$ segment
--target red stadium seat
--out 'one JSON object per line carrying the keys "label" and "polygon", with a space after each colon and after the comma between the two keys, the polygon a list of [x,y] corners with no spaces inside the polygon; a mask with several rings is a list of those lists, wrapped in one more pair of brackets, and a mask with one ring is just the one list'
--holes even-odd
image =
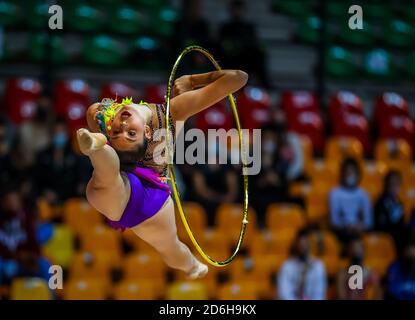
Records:
{"label": "red stadium seat", "polygon": [[40,83],[36,79],[28,78],[14,78],[7,81],[5,88],[5,99],[6,111],[9,115],[11,119],[14,123],[18,124],[25,120],[31,118],[35,114],[36,108],[36,103],[40,96],[42,88]]}
{"label": "red stadium seat", "polygon": [[305,111],[295,115],[295,118],[288,118],[288,129],[297,133],[308,137],[312,143],[314,151],[322,152],[324,147],[324,140],[323,135],[324,133],[323,122],[319,113],[314,111]]}
{"label": "red stadium seat", "polygon": [[283,93],[281,101],[281,106],[287,116],[288,120],[295,118],[300,113],[307,111],[319,112],[320,109],[317,98],[314,94],[306,91],[288,91]]}
{"label": "red stadium seat", "polygon": [[90,90],[89,86],[85,81],[77,79],[71,80],[63,80],[58,82],[55,91],[55,106],[56,112],[62,116],[67,120],[70,131],[72,132],[81,127],[86,126],[86,113],[87,109],[90,104]]}
{"label": "red stadium seat", "polygon": [[402,96],[397,93],[393,92],[386,92],[379,96],[376,102],[374,118],[379,127],[382,122],[392,115],[409,116],[409,107],[408,103]]}
{"label": "red stadium seat", "polygon": [[403,115],[392,115],[387,118],[383,120],[381,125],[379,127],[380,130],[379,133],[380,138],[385,139],[401,139],[406,140],[411,147],[414,152],[415,148],[415,133],[414,122],[409,116]]}
{"label": "red stadium seat", "polygon": [[144,96],[144,100],[149,103],[158,103],[160,104],[165,102],[165,96],[167,92],[167,86],[165,85],[153,85],[151,86],[147,86],[145,89]]}
{"label": "red stadium seat", "polygon": [[119,82],[111,82],[106,84],[101,88],[100,99],[101,101],[103,98],[107,98],[116,99],[117,97],[117,101],[121,101],[123,98],[128,97],[133,97],[133,101],[136,102],[140,102],[136,99],[138,99],[136,90],[129,86],[123,83]]}
{"label": "red stadium seat", "polygon": [[332,123],[334,131],[334,135],[340,137],[352,137],[358,139],[361,143],[367,155],[370,151],[371,146],[369,140],[369,127],[368,122],[366,118],[363,114],[351,113],[346,113],[339,114],[334,118]]}
{"label": "red stadium seat", "polygon": [[233,116],[232,112],[228,109],[225,101],[221,101],[213,106],[197,114],[195,122],[196,127],[206,132],[209,129],[222,129],[229,130],[235,128]]}
{"label": "red stadium seat", "polygon": [[238,95],[237,99],[240,117],[241,119],[242,127],[246,129],[251,129],[260,128],[269,123],[271,119],[270,110],[269,111],[270,103],[270,97],[268,93],[264,90],[256,87],[247,87]]}
{"label": "red stadium seat", "polygon": [[331,97],[329,108],[330,118],[333,124],[339,116],[340,117],[345,113],[359,114],[362,115],[364,114],[362,100],[355,94],[349,91],[340,91]]}

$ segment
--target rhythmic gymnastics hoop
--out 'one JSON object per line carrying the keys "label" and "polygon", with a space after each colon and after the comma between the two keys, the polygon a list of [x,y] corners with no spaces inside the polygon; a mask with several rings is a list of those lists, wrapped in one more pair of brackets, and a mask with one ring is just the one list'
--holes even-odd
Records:
{"label": "rhythmic gymnastics hoop", "polygon": [[193,244],[201,256],[210,264],[217,267],[222,267],[226,266],[232,262],[238,253],[242,244],[248,222],[248,177],[246,173],[247,168],[243,146],[243,141],[240,121],[234,96],[231,93],[228,97],[231,104],[237,128],[239,139],[239,150],[241,155],[242,165],[244,194],[243,209],[243,215],[238,242],[233,252],[230,257],[223,261],[218,261],[209,256],[201,247],[195,237],[191,229],[182,206],[177,186],[173,168],[173,164],[174,144],[169,142],[172,141],[170,126],[170,104],[173,82],[175,78],[178,67],[185,55],[192,51],[196,51],[201,53],[206,57],[207,57],[217,70],[221,70],[221,67],[211,54],[206,49],[195,45],[186,47],[180,54],[175,62],[169,77],[166,98],[166,139],[168,155],[168,165],[172,188],[173,193],[177,208],[180,214],[181,219],[188,234]]}

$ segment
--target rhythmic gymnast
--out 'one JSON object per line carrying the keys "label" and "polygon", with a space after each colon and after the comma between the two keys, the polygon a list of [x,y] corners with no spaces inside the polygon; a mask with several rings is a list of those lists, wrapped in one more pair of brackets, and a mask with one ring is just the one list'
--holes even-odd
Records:
{"label": "rhythmic gymnast", "polygon": [[[116,229],[124,229],[129,228],[139,237],[157,250],[166,264],[172,268],[178,269],[186,273],[189,279],[204,277],[208,270],[207,266],[196,259],[187,246],[178,239],[174,211],[174,204],[170,196],[170,189],[163,179],[167,173],[167,163],[162,164],[156,160],[165,155],[165,140],[157,141],[153,135],[159,129],[165,128],[166,105],[162,104],[145,103],[135,104],[129,99],[124,99],[121,104],[109,99],[105,99],[101,102],[92,104],[88,109],[87,118],[89,129],[78,129],[77,136],[81,152],[89,157],[94,169],[86,190],[86,195],[89,203],[107,218],[109,225]],[[180,121],[185,122],[188,118],[213,105],[241,88],[246,84],[248,76],[245,72],[237,70],[223,70],[206,73],[182,76],[175,81],[173,90],[174,96],[170,101],[171,130],[172,138],[181,128],[177,128],[174,124]]]}

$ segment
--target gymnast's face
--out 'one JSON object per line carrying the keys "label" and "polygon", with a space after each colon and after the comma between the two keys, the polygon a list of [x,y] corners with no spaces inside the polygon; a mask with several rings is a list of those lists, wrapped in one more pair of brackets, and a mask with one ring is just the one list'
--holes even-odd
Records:
{"label": "gymnast's face", "polygon": [[145,137],[149,135],[149,127],[147,126],[143,117],[136,107],[130,106],[125,106],[118,112],[112,124],[112,129],[110,135],[110,142],[112,147],[119,151],[129,151],[137,149],[137,147],[143,145]]}

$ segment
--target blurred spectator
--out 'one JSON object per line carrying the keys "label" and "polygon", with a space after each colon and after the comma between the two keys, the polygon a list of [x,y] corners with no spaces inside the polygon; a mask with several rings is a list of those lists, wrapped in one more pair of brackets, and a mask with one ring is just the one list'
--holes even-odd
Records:
{"label": "blurred spectator", "polygon": [[366,191],[359,187],[361,175],[359,165],[357,161],[351,158],[346,158],[341,165],[340,180],[340,186],[334,188],[330,191],[329,198],[329,205],[331,224],[340,240],[346,244],[352,236],[358,235],[365,230],[370,230],[373,225],[372,209],[369,197]]}
{"label": "blurred spectator", "polygon": [[309,232],[306,230],[302,230],[298,234],[293,246],[291,256],[288,260],[284,262],[278,274],[277,289],[277,298],[284,300],[322,300],[326,298],[327,279],[324,264],[317,258],[311,257],[310,252]]}
{"label": "blurred spectator", "polygon": [[343,300],[356,300],[377,299],[381,299],[380,280],[375,273],[364,265],[364,259],[365,255],[363,241],[357,237],[349,241],[347,258],[349,259],[349,266],[355,265],[363,267],[363,289],[351,289],[349,285],[350,277],[354,275],[349,273],[347,267],[340,270],[337,275],[337,298]]}
{"label": "blurred spectator", "polygon": [[[215,163],[210,163],[196,167],[195,168],[192,179],[193,191],[194,200],[200,202],[204,207],[208,213],[208,221],[211,226],[214,222],[214,214],[218,206],[223,203],[231,203],[236,201],[238,197],[238,178],[236,173],[233,169],[231,165],[225,164],[219,164],[217,160]],[[218,149],[216,146],[215,149],[216,155],[218,155]]]}
{"label": "blurred spectator", "polygon": [[36,165],[34,175],[34,180],[37,185],[39,195],[43,196],[51,203],[58,203],[71,197],[80,196],[84,194],[85,187],[92,170],[87,158],[78,155],[73,152],[68,135],[66,124],[63,119],[57,119],[53,127],[53,135],[51,143],[42,151],[37,156]]}
{"label": "blurred spectator", "polygon": [[44,149],[50,144],[51,128],[51,122],[53,115],[51,97],[44,95],[39,100],[37,106],[35,116],[31,119],[23,123],[20,127],[20,147],[24,152],[25,161],[27,166],[33,165],[36,153],[37,153]]}
{"label": "blurred spectator", "polygon": [[28,269],[28,257],[38,256],[39,252],[35,231],[36,218],[34,213],[26,209],[20,192],[18,188],[10,186],[10,182],[0,191],[0,281],[7,283],[11,278],[18,275],[23,271]]}
{"label": "blurred spectator", "polygon": [[261,157],[262,165],[260,173],[252,177],[252,201],[253,205],[257,211],[259,220],[258,221],[261,227],[264,223],[265,213],[269,204],[276,202],[293,202],[302,205],[301,199],[293,198],[288,193],[290,181],[294,180],[302,174],[303,157],[301,148],[298,139],[295,134],[287,133],[283,121],[272,125],[267,126],[262,129],[262,136]]}
{"label": "blurred spectator", "polygon": [[12,155],[13,145],[15,141],[11,124],[9,122],[6,117],[0,115],[0,183],[4,183],[4,181],[8,181],[13,178],[15,179],[19,175],[19,171],[14,162]]}
{"label": "blurred spectator", "polygon": [[406,234],[406,228],[404,218],[404,208],[402,203],[399,198],[399,194],[402,182],[399,171],[392,170],[385,176],[384,185],[384,189],[382,194],[377,201],[375,207],[375,230],[387,232],[392,235],[398,248],[402,247]]}
{"label": "blurred spectator", "polygon": [[244,66],[244,70],[250,74],[250,80],[257,79],[257,83],[255,84],[268,88],[269,86],[265,65],[265,55],[261,47],[256,33],[255,26],[251,23],[245,20],[244,17],[246,11],[245,2],[241,0],[231,0],[229,7],[229,20],[222,25],[219,32],[220,40],[219,44],[223,52],[225,63],[228,68],[232,68],[232,66]]}
{"label": "blurred spectator", "polygon": [[415,238],[412,236],[403,249],[400,258],[392,264],[389,268],[387,276],[387,293],[386,298],[392,299],[403,300],[415,300]]}
{"label": "blurred spectator", "polygon": [[[211,35],[209,25],[205,18],[202,16],[200,0],[182,0],[182,6],[184,14],[182,19],[177,22],[175,29],[176,30],[174,40],[172,46],[175,50],[173,56],[177,54],[186,47],[190,45],[198,45],[207,48],[212,52],[216,51]],[[185,73],[199,73],[208,72],[211,66],[209,60],[202,55],[198,54],[189,54],[189,63],[184,64],[182,71]]]}

